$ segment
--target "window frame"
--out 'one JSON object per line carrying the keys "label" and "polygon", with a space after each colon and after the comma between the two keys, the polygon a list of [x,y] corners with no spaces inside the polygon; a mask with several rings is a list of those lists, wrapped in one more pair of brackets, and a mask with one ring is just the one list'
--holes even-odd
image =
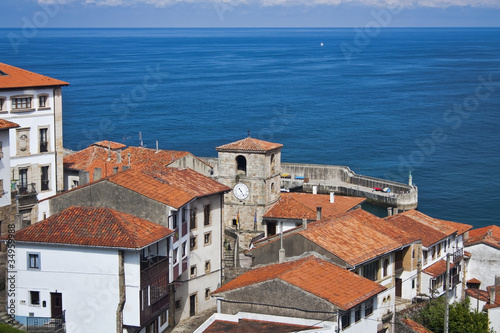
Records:
{"label": "window frame", "polygon": [[[204,246],[208,246],[212,244],[212,237],[211,232],[207,232],[205,233],[204,234]],[[207,239],[207,235],[208,237],[208,242]]]}
{"label": "window frame", "polygon": [[[29,293],[29,304],[30,306],[39,307],[41,306],[40,297],[40,291],[36,291],[30,290]],[[37,295],[38,301],[38,303],[33,303],[34,297],[32,296]]]}
{"label": "window frame", "polygon": [[[363,268],[363,274],[362,276],[372,281],[377,281],[378,279],[379,264],[379,260],[374,260],[376,261],[373,261],[364,265]],[[372,275],[373,273],[373,278],[375,279],[372,279]]]}
{"label": "window frame", "polygon": [[[50,97],[49,94],[45,93],[44,93],[37,95],[38,110],[39,109],[50,109],[49,98]],[[42,98],[44,98],[44,102],[42,106],[41,100],[42,102]]]}
{"label": "window frame", "polygon": [[0,111],[1,113],[5,113],[8,112],[7,106],[6,101],[7,103],[7,97],[3,96],[0,96]]}
{"label": "window frame", "polygon": [[195,264],[190,266],[190,270],[189,275],[190,273],[190,278],[196,277],[197,275],[197,265]]}
{"label": "window frame", "polygon": [[190,237],[190,250],[194,250],[197,249],[197,237],[196,235],[192,235],[194,236]]}
{"label": "window frame", "polygon": [[[44,166],[40,166],[40,188],[41,192],[46,191],[50,191],[50,165],[42,165]],[[46,170],[45,174],[46,178],[45,180],[44,177],[44,170]]]}
{"label": "window frame", "polygon": [[17,96],[12,96],[10,97],[11,101],[11,112],[17,112],[32,111],[36,110],[33,107],[33,95],[15,95]]}
{"label": "window frame", "polygon": [[206,260],[205,263],[204,270],[205,268],[205,273],[207,274],[211,273],[211,264],[210,260]]}
{"label": "window frame", "polygon": [[374,299],[372,298],[366,301],[365,302],[364,307],[365,313],[365,317],[369,316],[369,315],[373,314],[374,310]]}
{"label": "window frame", "polygon": [[341,326],[343,330],[351,325],[351,311],[349,310],[345,311],[341,314]]}
{"label": "window frame", "polygon": [[[45,153],[50,151],[49,140],[49,127],[44,126],[38,128],[38,143],[39,153]],[[45,141],[42,141],[43,137],[45,137]],[[44,147],[44,149],[41,148]]]}
{"label": "window frame", "polygon": [[210,226],[211,224],[211,205],[209,204],[205,205],[204,206],[204,226]]}
{"label": "window frame", "polygon": [[[40,271],[41,269],[41,253],[39,252],[27,252],[27,270]],[[36,258],[34,267],[30,264],[32,263],[31,259],[33,255],[33,258]]]}

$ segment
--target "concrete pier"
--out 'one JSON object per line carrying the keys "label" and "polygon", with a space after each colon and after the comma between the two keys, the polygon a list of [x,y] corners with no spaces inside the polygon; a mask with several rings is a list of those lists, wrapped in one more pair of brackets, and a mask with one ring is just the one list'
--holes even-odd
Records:
{"label": "concrete pier", "polygon": [[[326,194],[333,192],[343,195],[365,197],[369,202],[390,207],[394,207],[401,211],[417,208],[418,204],[418,189],[415,185],[411,185],[372,177],[355,174],[348,166],[339,166],[312,164],[286,163],[282,162],[281,165],[282,174],[288,176],[281,179],[281,187],[292,191],[300,188],[301,191],[313,193],[315,191],[320,194]],[[390,189],[390,192],[377,191],[373,188]]]}

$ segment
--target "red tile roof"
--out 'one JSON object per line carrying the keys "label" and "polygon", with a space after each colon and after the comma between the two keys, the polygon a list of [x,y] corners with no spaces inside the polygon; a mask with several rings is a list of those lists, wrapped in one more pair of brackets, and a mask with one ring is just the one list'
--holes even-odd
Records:
{"label": "red tile roof", "polygon": [[249,137],[246,138],[232,143],[231,143],[216,147],[216,150],[220,152],[230,151],[233,152],[245,152],[264,153],[276,149],[283,147],[282,144],[273,143],[256,139]]}
{"label": "red tile roof", "polygon": [[488,291],[474,288],[470,288],[466,289],[466,295],[472,298],[477,299],[484,302],[489,302],[489,295]]}
{"label": "red tile roof", "polygon": [[402,322],[412,331],[416,333],[433,333],[433,332],[429,330],[422,325],[418,323],[411,319],[405,318],[406,319],[402,319]]}
{"label": "red tile roof", "polygon": [[214,321],[208,328],[203,331],[205,333],[218,333],[222,332],[227,333],[240,333],[245,332],[250,333],[254,332],[255,333],[281,333],[296,332],[315,329],[320,327],[290,324],[286,323],[272,322],[253,320],[245,319],[241,319],[237,322],[234,322],[218,320]]}
{"label": "red tile roof", "polygon": [[415,210],[409,210],[386,218],[386,220],[415,236],[422,240],[423,247],[428,247],[443,240],[450,235],[457,233],[458,236],[473,227],[470,225],[436,219],[435,219],[420,212]]}
{"label": "red tile roof", "polygon": [[[55,79],[32,72],[26,70],[2,63],[0,63],[0,71],[3,73],[0,73],[0,89],[27,88],[41,87],[48,86],[66,86],[70,84],[60,80]],[[5,73],[6,75],[2,74]]]}
{"label": "red tile roof", "polygon": [[299,288],[327,301],[344,310],[350,309],[355,306],[385,290],[386,288],[376,283],[326,261],[313,256],[309,256],[298,260],[281,263],[258,268],[245,273],[213,292],[213,294],[218,295],[228,291],[237,289],[263,282],[278,279]]}
{"label": "red tile roof", "polygon": [[97,247],[139,249],[156,242],[170,235],[173,231],[163,226],[131,215],[107,208],[71,206],[63,211],[35,224],[16,232],[15,236],[16,242],[22,242],[75,245]]}
{"label": "red tile roof", "polygon": [[121,149],[128,147],[124,144],[123,144],[106,140],[102,140],[104,141],[97,142],[91,145],[92,146],[97,146],[105,148],[109,148],[114,150]]}
{"label": "red tile roof", "polygon": [[0,129],[7,129],[21,127],[18,124],[4,119],[0,119]]}
{"label": "red tile roof", "polygon": [[[284,233],[284,237],[289,237],[297,233],[325,250],[338,257],[350,265],[355,266],[397,249],[403,246],[408,245],[419,240],[419,239],[404,230],[393,226],[388,222],[376,216],[361,209],[354,209],[338,216],[332,219],[323,219],[308,223],[307,229],[297,228]],[[268,238],[260,240],[254,243],[255,249],[265,245],[270,242],[279,241],[279,235],[275,235]]]}
{"label": "red tile roof", "polygon": [[481,284],[481,281],[475,278],[471,278],[473,279],[469,279],[467,282],[467,283],[476,284]]}
{"label": "red tile roof", "polygon": [[500,249],[500,227],[495,225],[485,227],[469,231],[469,238],[465,241],[464,246],[470,246],[482,243],[491,246],[495,248]]}
{"label": "red tile roof", "polygon": [[336,195],[335,198],[334,203],[330,203],[330,196],[326,195],[303,193],[281,193],[281,197],[279,201],[274,204],[262,217],[267,218],[298,219],[305,218],[309,220],[316,220],[317,214],[316,207],[322,207],[321,218],[332,218],[354,208],[366,200],[365,198],[341,196]]}
{"label": "red tile roof", "polygon": [[[486,288],[486,289],[488,293],[488,303],[484,306],[484,310],[485,309],[497,308],[500,307],[500,285],[496,285],[498,286],[490,286]],[[490,304],[491,300],[490,296],[490,292],[488,292],[492,289],[494,289],[495,297],[495,301],[494,299],[493,304]]]}
{"label": "red tile roof", "polygon": [[[102,141],[93,144],[82,150],[64,157],[64,167],[67,169],[89,171],[89,181],[93,181],[93,172],[95,168],[100,168],[102,177],[111,176],[114,172],[113,168],[118,168],[118,171],[122,171],[124,167],[132,166],[135,169],[151,172],[160,172],[163,168],[167,167],[174,162],[186,156],[191,155],[202,163],[209,165],[188,152],[182,151],[158,150],[141,147],[131,147],[121,150],[125,145],[119,143],[108,141]],[[109,144],[112,150],[107,149]],[[118,160],[118,156],[121,156],[121,161]],[[130,155],[130,165],[129,162],[129,153]]]}
{"label": "red tile roof", "polygon": [[351,265],[355,266],[406,245],[378,230],[377,224],[384,224],[384,220],[377,217],[361,209],[357,209],[347,212],[334,219],[327,219],[309,223],[307,229],[299,231],[299,234]]}
{"label": "red tile roof", "polygon": [[[445,273],[446,271],[446,261],[444,260],[439,260],[439,261],[435,263],[423,270],[424,273],[431,276],[432,277],[437,277]],[[450,269],[454,267],[455,266],[451,261],[450,264]]]}

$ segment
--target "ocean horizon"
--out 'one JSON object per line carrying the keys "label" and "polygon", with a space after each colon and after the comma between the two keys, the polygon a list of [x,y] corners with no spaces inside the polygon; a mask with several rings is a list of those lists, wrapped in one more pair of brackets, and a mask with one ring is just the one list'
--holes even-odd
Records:
{"label": "ocean horizon", "polygon": [[139,132],[146,147],[166,149],[188,151],[200,157],[216,157],[215,147],[248,136],[283,144],[282,162],[347,165],[356,173],[407,183],[410,170],[419,191],[419,210],[432,217],[470,224],[477,228],[499,223],[498,187],[500,133],[497,128],[500,122],[500,28],[388,28],[367,30],[348,28],[49,28],[28,32],[21,29],[0,29],[1,62],[69,82],[70,86],[63,88],[63,132],[65,149],[80,150],[101,139],[139,146]]}

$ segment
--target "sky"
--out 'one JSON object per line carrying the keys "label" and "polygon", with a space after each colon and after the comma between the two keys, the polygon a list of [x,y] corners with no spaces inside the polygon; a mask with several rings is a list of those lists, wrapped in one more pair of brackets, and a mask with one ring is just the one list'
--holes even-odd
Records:
{"label": "sky", "polygon": [[0,28],[27,28],[31,27],[48,28],[69,27],[73,28],[122,27],[285,27],[363,27],[377,24],[383,27],[500,27],[500,0],[0,0],[0,11],[3,15],[0,21]]}

